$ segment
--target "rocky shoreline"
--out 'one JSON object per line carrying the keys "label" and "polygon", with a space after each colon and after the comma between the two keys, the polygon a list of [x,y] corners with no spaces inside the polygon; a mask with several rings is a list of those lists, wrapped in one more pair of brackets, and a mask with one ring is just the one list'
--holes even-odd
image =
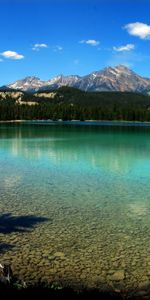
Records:
{"label": "rocky shoreline", "polygon": [[26,282],[23,280],[17,278],[13,273],[12,269],[10,265],[6,263],[7,264],[0,264],[0,289],[1,295],[8,296],[8,295],[19,296],[25,296],[29,295],[38,296],[50,296],[54,299],[70,298],[73,299],[85,299],[85,297],[92,297],[95,299],[106,299],[111,300],[115,299],[122,300],[128,299],[129,300],[146,300],[150,299],[150,285],[147,285],[147,291],[143,289],[128,291],[124,289],[121,289],[121,282],[124,278],[124,274],[121,270],[114,273],[113,275],[113,279],[116,283],[116,288],[113,286],[108,286],[104,283],[101,287],[94,287],[89,289],[81,284],[75,285],[73,286],[71,282],[66,283],[60,282],[47,282],[43,280],[35,282],[34,283],[30,282]]}

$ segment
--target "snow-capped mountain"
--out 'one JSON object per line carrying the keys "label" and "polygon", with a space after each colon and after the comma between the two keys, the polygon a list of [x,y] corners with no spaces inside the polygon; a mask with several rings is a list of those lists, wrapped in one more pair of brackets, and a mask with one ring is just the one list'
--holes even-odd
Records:
{"label": "snow-capped mountain", "polygon": [[80,81],[81,77],[76,75],[73,75],[67,76],[60,75],[56,77],[47,81],[47,88],[53,89],[57,89],[62,86],[66,86],[73,87]]}
{"label": "snow-capped mountain", "polygon": [[122,91],[138,92],[145,93],[145,91],[150,91],[150,79],[142,77],[137,74],[128,68],[122,65],[114,67],[108,67],[100,71],[96,71],[92,73],[82,77],[76,75],[66,76],[61,75],[47,81],[43,81],[36,77],[27,77],[23,80],[19,80],[7,86],[8,88],[20,90],[25,91],[32,91],[34,92],[40,90],[48,90],[57,89],[62,86],[66,86],[73,87],[86,91]]}
{"label": "snow-capped mountain", "polygon": [[45,84],[46,86],[46,81],[43,81],[38,78],[39,77],[30,76],[28,77],[27,77],[21,80],[19,80],[15,82],[8,85],[7,86],[8,88],[24,91],[34,91],[32,92],[39,90],[42,86],[43,88]]}
{"label": "snow-capped mountain", "polygon": [[101,71],[98,71],[84,77],[83,78],[81,83],[80,84],[79,88],[88,91],[123,91],[144,92],[142,91],[149,86],[150,86],[150,79],[147,79],[140,76],[125,66],[120,65],[114,68],[110,67],[106,68]]}

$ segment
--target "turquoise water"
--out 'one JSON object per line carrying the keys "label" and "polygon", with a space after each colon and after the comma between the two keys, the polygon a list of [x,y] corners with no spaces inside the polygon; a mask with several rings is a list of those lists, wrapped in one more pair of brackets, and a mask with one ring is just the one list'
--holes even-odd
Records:
{"label": "turquoise water", "polygon": [[130,292],[134,289],[137,293],[142,290],[145,295],[149,292],[150,276],[150,128],[103,126],[48,125],[43,124],[0,124],[0,261],[9,261],[15,274],[26,281],[57,281],[77,286],[81,284],[86,287],[111,288],[118,291]]}

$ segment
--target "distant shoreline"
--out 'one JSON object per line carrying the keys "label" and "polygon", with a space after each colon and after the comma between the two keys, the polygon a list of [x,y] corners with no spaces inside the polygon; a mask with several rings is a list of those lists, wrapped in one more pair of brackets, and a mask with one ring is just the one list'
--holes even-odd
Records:
{"label": "distant shoreline", "polygon": [[0,123],[19,123],[27,121],[25,120],[7,120],[3,121],[0,121]]}
{"label": "distant shoreline", "polygon": [[65,125],[86,125],[105,126],[139,126],[143,127],[145,126],[150,127],[150,122],[134,121],[128,121],[122,120],[124,121],[116,120],[109,121],[107,120],[87,120],[83,121],[77,120],[71,120],[67,121],[59,120],[54,121],[49,119],[49,120],[44,119],[42,120],[10,120],[0,121],[0,124],[6,124],[4,123],[10,124],[8,123],[14,124],[15,123],[22,124],[20,123],[29,124],[46,124]]}

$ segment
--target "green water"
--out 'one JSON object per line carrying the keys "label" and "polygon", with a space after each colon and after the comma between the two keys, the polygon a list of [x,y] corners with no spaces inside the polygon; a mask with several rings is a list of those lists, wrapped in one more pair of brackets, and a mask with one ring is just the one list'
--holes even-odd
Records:
{"label": "green water", "polygon": [[128,292],[134,289],[147,294],[149,290],[150,278],[150,128],[131,127],[71,126],[16,124],[0,124],[0,261],[9,261],[15,274],[26,281],[54,281],[79,285],[102,288],[106,287]]}

